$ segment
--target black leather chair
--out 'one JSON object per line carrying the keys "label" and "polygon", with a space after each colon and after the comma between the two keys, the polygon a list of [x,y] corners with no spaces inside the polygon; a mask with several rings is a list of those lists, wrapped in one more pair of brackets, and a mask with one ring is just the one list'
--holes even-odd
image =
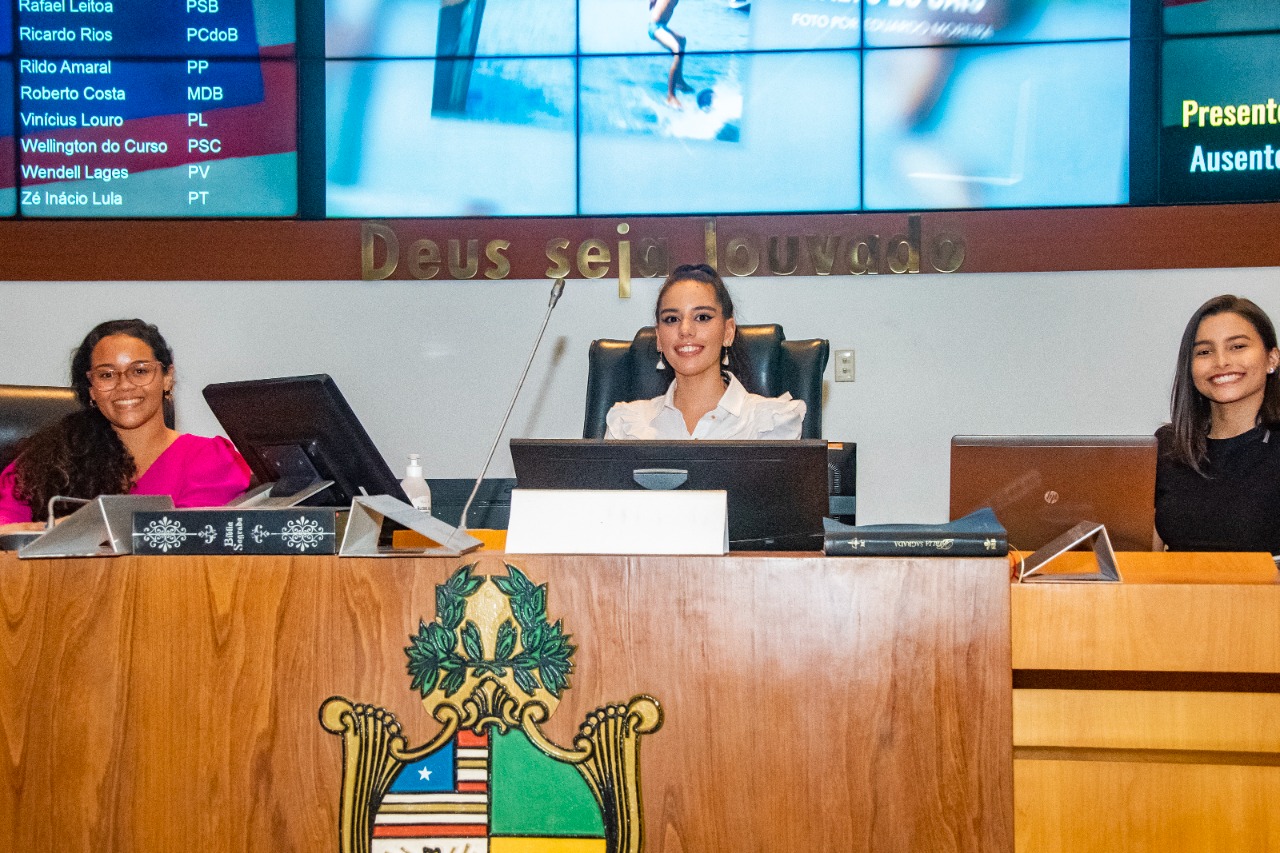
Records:
{"label": "black leather chair", "polygon": [[[735,374],[749,392],[772,397],[789,391],[793,398],[805,401],[807,407],[801,438],[821,438],[822,377],[829,357],[829,341],[822,339],[786,341],[781,325],[738,326],[734,344]],[[640,329],[632,341],[596,340],[590,346],[586,410],[583,434],[584,438],[602,438],[606,429],[606,415],[613,403],[655,397],[664,394],[671,373],[656,370],[658,357],[655,328],[651,326]]]}
{"label": "black leather chair", "polygon": [[16,455],[16,447],[19,441],[67,414],[79,409],[73,389],[66,387],[7,385],[0,385],[0,469],[7,466]]}
{"label": "black leather chair", "polygon": [[[69,387],[8,385],[0,384],[0,469],[4,468],[17,456],[17,443],[47,425],[80,408],[73,389]],[[175,413],[172,399],[166,399],[163,405],[165,424],[174,429]]]}

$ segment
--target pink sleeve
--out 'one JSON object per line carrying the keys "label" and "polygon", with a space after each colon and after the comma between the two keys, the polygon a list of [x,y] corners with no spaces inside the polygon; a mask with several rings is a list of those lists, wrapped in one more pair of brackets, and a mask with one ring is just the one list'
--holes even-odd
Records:
{"label": "pink sleeve", "polygon": [[171,494],[176,507],[181,508],[223,506],[246,490],[250,480],[250,469],[230,441],[221,436],[208,438],[186,434],[181,436],[152,466],[136,484],[133,494]]}
{"label": "pink sleeve", "polygon": [[20,523],[32,521],[32,514],[29,506],[17,499],[14,493],[16,486],[16,461],[6,467],[0,475],[0,524]]}

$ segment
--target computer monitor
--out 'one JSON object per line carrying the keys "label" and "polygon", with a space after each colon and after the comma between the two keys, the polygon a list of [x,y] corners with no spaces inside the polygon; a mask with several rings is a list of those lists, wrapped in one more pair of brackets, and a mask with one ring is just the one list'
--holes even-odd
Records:
{"label": "computer monitor", "polygon": [[[516,484],[515,478],[485,478],[481,483],[470,506],[465,527],[470,530],[507,530],[509,523],[511,504],[511,493]],[[427,478],[431,494],[431,511],[433,516],[451,525],[458,526],[462,510],[470,497],[475,484],[475,478]]]}
{"label": "computer monitor", "polygon": [[518,487],[542,489],[630,489],[670,487],[672,481],[681,481],[677,488],[726,491],[730,550],[821,550],[823,539],[822,519],[828,510],[827,442],[820,440],[776,441],[634,441],[511,439],[510,446]]}
{"label": "computer monitor", "polygon": [[407,501],[399,483],[330,376],[314,375],[209,384],[203,391],[207,403],[260,482],[278,482],[273,492],[296,493],[317,480],[333,480],[332,486],[306,500],[303,505],[344,507],[363,492],[371,495],[386,494]]}
{"label": "computer monitor", "polygon": [[1010,548],[1034,552],[1083,520],[1105,524],[1110,540],[1117,550],[1151,551],[1154,534],[1154,491],[1157,450],[1153,436],[955,436],[951,445],[950,517],[955,520],[981,507],[990,507],[1007,531]]}

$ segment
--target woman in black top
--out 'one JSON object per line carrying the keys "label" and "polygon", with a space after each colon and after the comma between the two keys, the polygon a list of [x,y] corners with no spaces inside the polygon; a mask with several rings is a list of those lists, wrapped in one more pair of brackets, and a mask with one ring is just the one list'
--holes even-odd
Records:
{"label": "woman in black top", "polygon": [[1280,555],[1280,372],[1280,356],[1275,329],[1265,312],[1249,300],[1228,294],[1210,299],[1194,313],[1182,337],[1172,395],[1172,422],[1157,430],[1159,449],[1156,488],[1156,528],[1161,541],[1171,550],[1232,551],[1265,551]]}

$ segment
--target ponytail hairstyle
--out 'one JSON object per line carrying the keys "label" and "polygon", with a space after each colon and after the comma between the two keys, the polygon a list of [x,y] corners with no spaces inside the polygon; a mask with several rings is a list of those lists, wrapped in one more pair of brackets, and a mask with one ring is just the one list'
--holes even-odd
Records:
{"label": "ponytail hairstyle", "polygon": [[[723,280],[714,268],[707,264],[683,264],[676,267],[665,280],[657,295],[654,310],[655,323],[659,321],[658,315],[663,297],[669,288],[678,283],[686,281],[694,281],[706,284],[712,287],[718,305],[725,320],[734,319],[734,307],[732,298]],[[737,335],[733,343],[723,349],[722,356],[727,356],[728,362],[724,369],[731,373],[737,373],[738,359],[736,349]],[[674,379],[674,372],[670,366],[664,363],[660,373],[665,377]]]}

